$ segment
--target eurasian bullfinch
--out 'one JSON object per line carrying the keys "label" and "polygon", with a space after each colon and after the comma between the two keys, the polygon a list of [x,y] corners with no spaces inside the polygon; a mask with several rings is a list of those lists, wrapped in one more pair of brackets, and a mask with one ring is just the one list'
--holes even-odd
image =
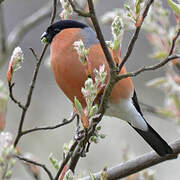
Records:
{"label": "eurasian bullfinch", "polygon": [[[84,24],[73,20],[62,20],[55,23],[48,27],[46,31],[42,34],[41,39],[46,38],[46,42],[50,44],[50,59],[53,72],[56,81],[58,85],[62,90],[67,97],[74,103],[74,96],[80,101],[83,107],[87,106],[86,105],[84,98],[81,92],[81,88],[83,87],[85,82],[87,78],[85,68],[78,58],[78,54],[74,48],[73,43],[78,40],[82,39],[86,48],[90,48],[88,56],[88,60],[90,61],[92,74],[95,68],[99,70],[99,66],[104,64],[108,73],[109,71],[108,64],[98,39],[95,32],[91,28]],[[164,156],[173,152],[171,148],[150,125],[145,120],[141,111],[133,85],[132,81],[129,77],[125,79],[121,80],[115,85],[113,89],[110,97],[109,102],[105,115],[111,116],[127,121],[131,127],[133,127],[144,139],[160,156]],[[126,73],[125,67],[123,67],[120,73]]]}

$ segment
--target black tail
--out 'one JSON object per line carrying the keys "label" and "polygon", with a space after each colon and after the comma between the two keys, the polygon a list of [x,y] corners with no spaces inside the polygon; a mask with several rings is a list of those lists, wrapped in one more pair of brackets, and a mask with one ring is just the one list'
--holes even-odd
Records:
{"label": "black tail", "polygon": [[173,152],[172,148],[164,141],[166,140],[163,140],[159,134],[147,123],[148,127],[148,131],[144,131],[136,128],[132,126],[143,138],[157,153],[160,156],[164,156],[168,154],[172,154]]}
{"label": "black tail", "polygon": [[157,153],[158,154],[161,156],[165,156],[167,154],[172,154],[173,152],[172,148],[164,141],[166,140],[163,140],[159,134],[148,124],[144,118],[142,113],[137,99],[136,93],[134,90],[134,94],[132,98],[132,101],[137,110],[141,115],[146,123],[147,123],[148,127],[148,130],[146,131],[144,131],[134,127],[130,124],[143,138]]}

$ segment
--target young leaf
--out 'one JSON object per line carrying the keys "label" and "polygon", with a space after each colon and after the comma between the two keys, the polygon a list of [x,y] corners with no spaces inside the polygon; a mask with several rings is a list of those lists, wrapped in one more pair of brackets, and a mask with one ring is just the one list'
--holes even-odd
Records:
{"label": "young leaf", "polygon": [[82,106],[78,99],[75,97],[74,98],[74,104],[77,111],[80,116],[81,116],[82,110]]}
{"label": "young leaf", "polygon": [[180,16],[180,4],[175,3],[173,0],[168,0],[169,5],[175,13],[179,16]]}

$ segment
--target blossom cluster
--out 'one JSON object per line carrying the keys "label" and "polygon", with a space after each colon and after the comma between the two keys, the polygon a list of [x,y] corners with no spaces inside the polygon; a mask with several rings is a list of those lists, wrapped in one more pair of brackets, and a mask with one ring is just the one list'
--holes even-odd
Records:
{"label": "blossom cluster", "polygon": [[[86,107],[84,108],[76,97],[74,99],[74,104],[75,110],[78,114],[80,116],[83,127],[86,129],[89,127],[89,119],[96,115],[98,111],[98,104],[95,103],[95,101],[99,93],[105,85],[105,81],[107,73],[105,70],[105,65],[101,65],[99,68],[99,70],[95,69],[94,68],[94,72],[91,68],[91,64],[88,58],[89,49],[86,49],[82,40],[80,40],[75,42],[74,43],[74,47],[77,52],[80,62],[84,65],[87,77],[87,79],[85,82],[84,86],[81,90],[82,93],[84,97],[86,103]],[[91,77],[92,77],[95,76],[94,81]],[[94,74],[93,75],[91,74],[92,70]]]}

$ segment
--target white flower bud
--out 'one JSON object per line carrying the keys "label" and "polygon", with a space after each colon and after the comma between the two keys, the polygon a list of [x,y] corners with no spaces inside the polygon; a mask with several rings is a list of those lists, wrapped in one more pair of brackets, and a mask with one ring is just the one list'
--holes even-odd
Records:
{"label": "white flower bud", "polygon": [[73,10],[68,0],[60,0],[61,6],[62,4],[63,11],[61,13],[61,18],[64,19],[70,19],[73,13]]}
{"label": "white flower bud", "polygon": [[11,55],[11,59],[9,63],[8,70],[6,74],[6,75],[8,82],[12,82],[11,81],[13,75],[13,71],[14,72],[21,68],[22,67],[23,57],[23,53],[20,47],[16,47],[13,52],[12,57]]}
{"label": "white flower bud", "polygon": [[78,41],[76,41],[72,44],[74,45],[74,49],[76,50],[79,57],[79,59],[83,65],[86,65],[88,58],[89,49],[86,49],[82,40],[81,39]]}
{"label": "white flower bud", "polygon": [[120,16],[116,16],[114,19],[114,22],[113,20],[111,28],[112,30],[113,36],[115,40],[120,40],[121,36],[122,36],[123,30],[124,27],[123,22]]}
{"label": "white flower bud", "polygon": [[120,16],[116,16],[114,19],[114,21],[112,23],[111,27],[114,41],[113,42],[113,49],[116,50],[117,50],[122,41],[122,39],[124,31],[124,27],[123,22]]}
{"label": "white flower bud", "polygon": [[23,52],[20,47],[16,47],[14,50],[12,55],[11,58],[10,62],[12,62],[12,68],[14,72],[21,68],[22,67],[22,63],[24,58],[23,59],[23,55],[24,57]]}

